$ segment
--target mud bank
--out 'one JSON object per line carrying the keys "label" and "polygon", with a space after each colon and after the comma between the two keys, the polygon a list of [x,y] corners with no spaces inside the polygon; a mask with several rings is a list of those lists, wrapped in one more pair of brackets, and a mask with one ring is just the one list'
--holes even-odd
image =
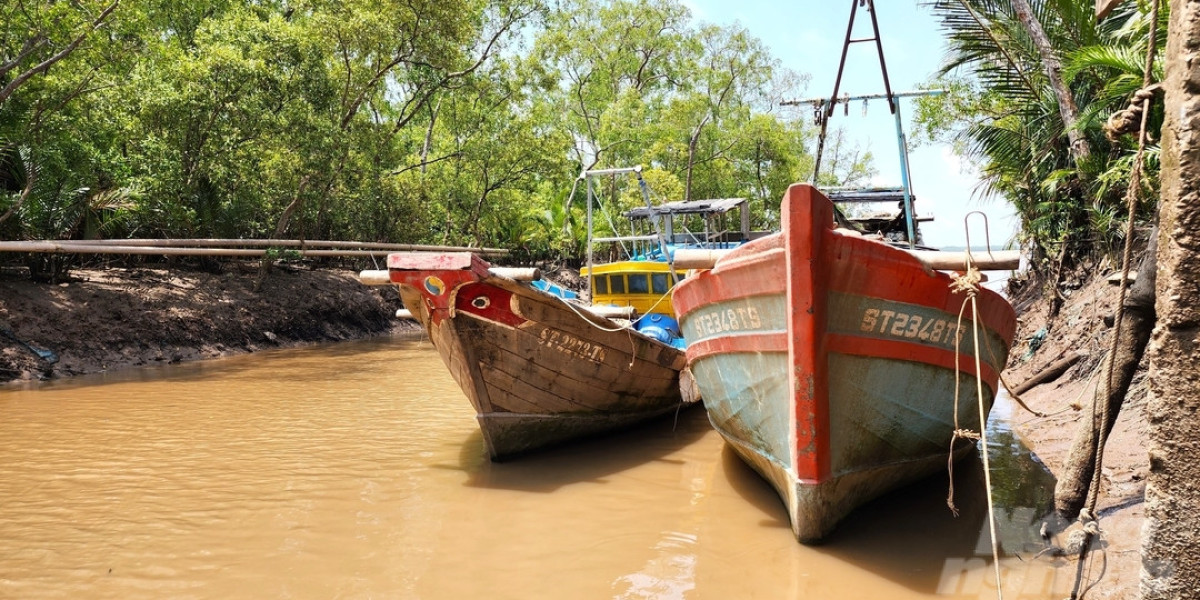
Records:
{"label": "mud bank", "polygon": [[357,281],[352,271],[273,269],[257,292],[253,289],[258,276],[257,265],[236,265],[220,273],[148,268],[72,271],[72,281],[58,284],[33,283],[19,270],[0,271],[0,381],[54,378],[159,363],[172,363],[309,343],[339,341],[385,334],[416,325],[395,320],[394,313],[401,304],[394,289],[368,288]]}
{"label": "mud bank", "polygon": [[[1039,294],[1027,294],[1013,302],[1019,317],[1018,331],[1004,379],[1013,387],[1073,352],[1083,352],[1087,355],[1059,377],[1020,395],[1029,408],[1047,415],[1041,418],[1017,407],[1012,428],[1056,477],[1061,474],[1080,421],[1091,418],[1091,397],[1104,375],[1103,359],[1111,347],[1113,330],[1105,321],[1114,315],[1120,290],[1101,276],[1080,283],[1067,297],[1057,317],[1048,319],[1048,302]],[[1091,580],[1100,580],[1085,596],[1090,599],[1131,599],[1139,597],[1141,530],[1145,519],[1144,500],[1145,480],[1148,473],[1145,364],[1141,366],[1105,448],[1101,493],[1097,506],[1102,535],[1100,549],[1093,553]],[[1052,543],[1065,548],[1071,532],[1080,527],[1074,522],[1064,531],[1054,533]],[[1070,563],[1073,570],[1075,558],[1065,558]],[[1104,559],[1107,563],[1100,577]]]}

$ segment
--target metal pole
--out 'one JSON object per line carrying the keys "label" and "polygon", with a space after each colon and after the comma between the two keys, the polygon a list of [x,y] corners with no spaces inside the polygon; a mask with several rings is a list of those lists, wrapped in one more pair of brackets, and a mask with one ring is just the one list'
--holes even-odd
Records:
{"label": "metal pole", "polygon": [[[796,106],[808,104],[816,106],[822,106],[828,103],[831,105],[842,103],[866,100],[886,99],[888,94],[865,94],[867,95],[847,96],[839,98],[810,98],[791,100],[785,100],[780,103],[781,106]],[[893,93],[891,97],[896,98],[930,96],[935,96],[944,94],[948,91],[944,89],[933,89],[929,90],[915,90]]]}
{"label": "metal pole", "polygon": [[898,102],[894,99],[890,85],[890,81],[885,61],[884,54],[875,11],[874,9],[873,0],[866,0],[867,4],[867,9],[871,19],[872,26],[874,33],[874,38],[882,73],[886,93],[888,96],[888,100],[890,111],[894,113],[898,112]]}
{"label": "metal pole", "polygon": [[613,168],[607,169],[600,169],[585,171],[583,175],[589,177],[611,175],[630,173],[640,173],[642,169],[640,165],[632,167]]}
{"label": "metal pole", "polygon": [[587,261],[588,277],[587,281],[588,299],[590,303],[593,299],[593,282],[594,278],[593,267],[593,207],[594,197],[591,178],[586,176],[586,171],[584,177],[587,190],[587,252]]}
{"label": "metal pole", "polygon": [[[851,10],[844,41],[837,74],[831,98],[836,98],[841,82],[849,46],[852,42],[851,38],[855,16],[859,0],[851,0]],[[820,107],[822,112],[821,127],[819,134],[817,151],[815,157],[812,181],[813,186],[818,185],[818,178],[827,131],[827,123],[833,112],[833,105],[831,104],[827,107]]]}
{"label": "metal pole", "polygon": [[636,176],[646,205],[650,215],[658,240],[660,252],[662,253],[668,265],[671,278],[673,284],[677,284],[678,280],[674,268],[674,262],[663,233],[663,228],[661,225],[662,215],[655,215],[651,201],[649,196],[648,187],[642,176],[640,167],[637,167]]}
{"label": "metal pole", "polygon": [[913,205],[910,187],[909,172],[909,163],[906,140],[902,125],[902,120],[899,100],[893,104],[893,113],[898,141],[900,165],[904,200],[904,207],[909,245],[910,249],[914,248],[916,243],[914,222]]}

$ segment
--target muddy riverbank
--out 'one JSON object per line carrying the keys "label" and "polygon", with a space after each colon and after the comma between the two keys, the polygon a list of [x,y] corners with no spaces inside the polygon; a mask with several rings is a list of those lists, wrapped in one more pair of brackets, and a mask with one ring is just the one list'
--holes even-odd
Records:
{"label": "muddy riverbank", "polygon": [[[1074,351],[1086,355],[1059,377],[1019,395],[1029,408],[1045,415],[1040,417],[1018,408],[1014,416],[1014,430],[1056,477],[1061,474],[1081,420],[1091,418],[1091,397],[1104,374],[1103,360],[1112,342],[1113,328],[1106,323],[1114,315],[1120,290],[1105,277],[1111,272],[1099,268],[1097,277],[1077,279],[1070,287],[1058,316],[1048,319],[1048,301],[1034,289],[1014,294],[1014,303],[1020,322],[1005,379],[1013,388]],[[1092,599],[1137,599],[1140,573],[1145,481],[1148,471],[1145,366],[1143,362],[1103,452],[1102,490],[1097,506],[1102,537],[1099,551],[1094,553],[1088,571],[1097,583],[1085,597]],[[1066,548],[1071,533],[1081,526],[1073,522],[1065,531],[1055,532],[1051,543]]]}
{"label": "muddy riverbank", "polygon": [[357,281],[355,272],[338,270],[274,269],[256,292],[257,264],[227,263],[221,272],[194,271],[175,268],[120,268],[72,271],[70,281],[56,284],[32,283],[21,269],[0,270],[0,381],[55,378],[160,363],[173,363],[310,343],[358,339],[416,326],[393,318],[401,304],[395,290],[366,287]]}

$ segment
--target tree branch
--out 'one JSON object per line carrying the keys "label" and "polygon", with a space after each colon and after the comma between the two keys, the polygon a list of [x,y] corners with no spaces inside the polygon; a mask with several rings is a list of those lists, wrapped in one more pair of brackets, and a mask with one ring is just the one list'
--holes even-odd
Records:
{"label": "tree branch", "polygon": [[[511,12],[501,27],[494,32],[487,42],[483,51],[474,63],[465,69],[447,74],[422,94],[411,98],[405,104],[393,128],[392,135],[396,134],[413,119],[419,111],[438,90],[444,87],[453,80],[465,77],[473,73],[481,67],[491,55],[500,38],[518,22],[532,14],[535,10],[531,8],[523,12]],[[420,64],[434,68],[426,63],[413,63]]]}
{"label": "tree branch", "polygon": [[26,167],[26,184],[18,200],[6,210],[4,214],[0,216],[0,224],[4,223],[7,219],[19,209],[28,199],[34,186],[37,176],[36,170]]}
{"label": "tree branch", "polygon": [[13,92],[32,77],[47,70],[53,65],[71,54],[86,38],[92,32],[99,28],[113,11],[118,7],[120,0],[114,0],[112,4],[105,8],[86,30],[81,33],[69,44],[59,52],[25,72],[19,75],[0,90],[0,104],[6,101]]}
{"label": "tree branch", "polygon": [[389,174],[394,176],[399,175],[411,170],[421,168],[423,171],[426,166],[439,162],[460,156],[462,153],[457,151],[431,160],[425,160],[419,163],[412,165],[390,172]]}
{"label": "tree branch", "polygon": [[43,36],[37,35],[26,40],[22,48],[12,60],[0,66],[0,77],[4,76],[35,50],[47,41]]}

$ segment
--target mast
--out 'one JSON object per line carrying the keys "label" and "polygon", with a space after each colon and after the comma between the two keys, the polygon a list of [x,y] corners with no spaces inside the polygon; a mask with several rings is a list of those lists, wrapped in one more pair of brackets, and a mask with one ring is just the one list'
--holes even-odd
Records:
{"label": "mast", "polygon": [[[904,209],[909,247],[914,247],[916,242],[915,221],[911,188],[910,170],[906,136],[903,128],[899,97],[942,95],[944,90],[915,91],[896,93],[892,92],[873,0],[850,0],[852,5],[833,90],[828,98],[783,101],[780,105],[791,106],[810,104],[816,109],[815,114],[820,130],[811,184],[817,186],[829,121],[837,104],[859,100],[886,99],[894,119],[899,156]],[[838,97],[850,44],[873,42],[877,53],[885,90],[883,94]],[[852,38],[857,9],[861,3],[870,15],[872,37]]]}

